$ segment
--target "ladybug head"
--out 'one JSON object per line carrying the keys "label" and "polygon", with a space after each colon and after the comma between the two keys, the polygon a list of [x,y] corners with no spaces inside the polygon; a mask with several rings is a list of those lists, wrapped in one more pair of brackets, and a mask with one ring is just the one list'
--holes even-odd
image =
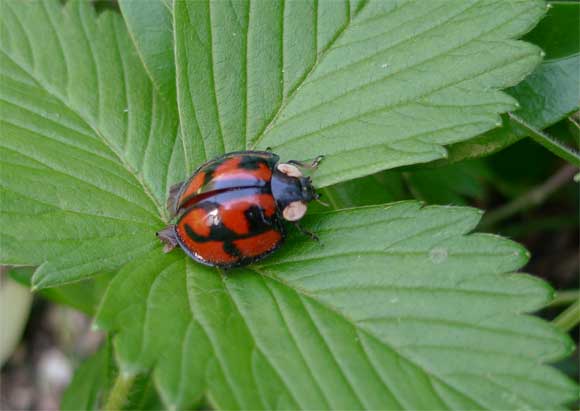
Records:
{"label": "ladybug head", "polygon": [[311,201],[319,198],[319,196],[316,192],[312,184],[312,181],[310,177],[299,177],[299,179],[301,187],[301,193],[303,201],[307,202],[307,203]]}
{"label": "ladybug head", "polygon": [[281,163],[277,167],[272,178],[272,193],[285,220],[292,221],[298,221],[304,216],[308,207],[308,203],[314,200],[319,201],[320,196],[313,187],[311,177],[305,177],[295,164]]}
{"label": "ladybug head", "polygon": [[272,192],[281,210],[284,219],[290,221],[298,221],[304,216],[307,210],[307,204],[313,200],[319,200],[319,195],[313,187],[311,178],[303,176],[301,172],[294,164],[280,163],[272,179]]}
{"label": "ladybug head", "polygon": [[320,201],[320,195],[315,190],[312,184],[312,181],[310,177],[297,177],[300,189],[297,198],[287,204],[282,211],[283,217],[289,221],[296,221],[301,219],[305,214],[307,210],[307,204],[313,200],[315,200],[325,205],[327,205]]}

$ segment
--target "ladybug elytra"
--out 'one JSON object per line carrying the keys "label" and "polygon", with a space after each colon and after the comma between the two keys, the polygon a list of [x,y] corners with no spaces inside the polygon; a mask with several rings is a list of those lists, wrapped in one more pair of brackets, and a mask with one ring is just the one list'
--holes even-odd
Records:
{"label": "ladybug elytra", "polygon": [[178,245],[193,259],[205,265],[226,268],[238,267],[253,263],[271,254],[281,246],[285,237],[284,220],[295,223],[299,230],[317,241],[316,236],[300,227],[298,221],[305,215],[309,201],[320,199],[309,178],[302,175],[301,168],[317,169],[322,156],[317,157],[311,164],[297,161],[279,162],[279,156],[268,151],[241,151],[229,153],[205,163],[195,171],[189,180],[175,185],[169,191],[168,208],[171,214],[177,218],[176,223],[158,232],[158,237],[166,244],[164,251],[169,252]]}

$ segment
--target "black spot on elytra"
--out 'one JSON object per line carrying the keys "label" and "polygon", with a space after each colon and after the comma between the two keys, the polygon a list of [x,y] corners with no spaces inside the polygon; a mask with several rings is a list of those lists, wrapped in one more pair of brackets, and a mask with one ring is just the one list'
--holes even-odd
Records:
{"label": "black spot on elytra", "polygon": [[249,232],[256,234],[261,233],[273,229],[273,223],[272,219],[278,218],[275,215],[270,218],[266,217],[262,208],[256,205],[251,205],[244,213],[244,214],[249,224]]}
{"label": "black spot on elytra", "polygon": [[[187,234],[193,241],[201,243],[212,241],[216,241],[231,242],[238,239],[250,238],[256,235],[272,230],[278,231],[283,234],[284,232],[282,220],[280,216],[276,213],[271,217],[266,217],[262,208],[256,205],[252,205],[244,213],[249,225],[249,233],[242,235],[237,234],[228,228],[222,223],[215,225],[211,225],[209,236],[202,236],[198,234],[187,224],[185,224],[185,230]],[[185,215],[193,209],[202,209],[207,213],[220,209],[220,205],[216,202],[209,201],[205,200],[198,203],[184,214]]]}
{"label": "black spot on elytra", "polygon": [[240,159],[239,167],[242,169],[249,170],[257,170],[259,169],[261,164],[264,166],[268,167],[268,165],[262,158],[258,158],[253,156],[241,156]]}
{"label": "black spot on elytra", "polygon": [[230,255],[237,258],[243,257],[243,256],[237,247],[231,241],[228,241],[224,242],[223,247],[224,251]]}

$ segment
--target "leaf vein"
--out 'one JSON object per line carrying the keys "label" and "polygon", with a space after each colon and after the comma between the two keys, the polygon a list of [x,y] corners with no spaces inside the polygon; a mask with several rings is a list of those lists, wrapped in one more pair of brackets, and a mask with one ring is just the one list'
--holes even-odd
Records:
{"label": "leaf vein", "polygon": [[111,142],[85,117],[80,112],[75,110],[66,100],[66,99],[53,89],[47,84],[45,84],[34,75],[34,71],[24,63],[19,61],[13,56],[4,50],[1,51],[17,66],[25,73],[34,80],[39,87],[47,91],[47,93],[54,97],[72,112],[78,115],[93,131],[108,148],[115,154],[119,161],[138,182],[143,188],[150,200],[159,212],[159,216],[155,217],[163,216],[162,208],[145,181],[138,178],[138,174],[136,172],[129,164],[120,153],[115,150]]}
{"label": "leaf vein", "polygon": [[218,128],[221,145],[220,149],[222,153],[226,151],[224,135],[221,116],[220,111],[220,106],[218,102],[218,93],[216,85],[215,74],[215,62],[213,38],[214,37],[213,32],[214,26],[212,16],[212,12],[211,1],[206,2],[208,6],[209,26],[209,41],[210,69],[211,81],[213,89],[213,93],[211,93],[214,100]]}
{"label": "leaf vein", "polygon": [[[308,136],[319,133],[370,115],[386,111],[392,111],[393,109],[402,107],[440,91],[451,87],[473,78],[492,72],[505,63],[513,63],[530,57],[527,53],[515,59],[512,57],[501,62],[492,68],[487,68],[475,73],[469,73],[468,77],[463,76],[462,78],[454,80],[451,83],[445,84],[426,93],[398,103],[388,105],[356,115],[352,117],[327,125],[316,130],[287,140],[286,143],[291,140],[296,141]],[[442,57],[446,57],[448,53],[458,50],[471,43],[479,40],[479,38],[475,38],[452,49],[446,50],[443,54],[439,54],[411,66],[406,67],[398,71],[394,71],[378,79],[356,87],[334,97],[334,101],[346,97],[352,93],[368,88],[411,69],[416,69],[426,63],[432,62]],[[277,123],[274,127],[279,127],[289,122],[307,114],[311,114],[317,109],[325,106],[329,103],[326,101],[308,108],[308,110],[300,112]],[[490,32],[505,22],[502,22],[489,31]]]}
{"label": "leaf vein", "polygon": [[308,315],[308,318],[312,324],[316,334],[320,336],[322,342],[336,366],[347,385],[349,389],[354,395],[361,409],[368,408],[355,388],[351,380],[343,368],[343,366],[338,360],[336,355],[330,346],[328,338],[322,330],[319,323],[315,320],[310,308],[308,304],[304,302],[303,297],[300,293],[296,293],[305,311]]}
{"label": "leaf vein", "polygon": [[[285,377],[285,373],[280,370],[280,368],[273,363],[264,352],[259,343],[257,339],[252,332],[252,328],[246,319],[235,298],[222,274],[220,272],[220,278],[222,281],[224,288],[228,291],[227,295],[232,303],[233,308],[237,311],[248,332],[251,337],[254,344],[254,348],[258,350],[261,353],[272,369],[281,380],[285,382],[287,390],[295,404],[301,404],[297,397],[291,389],[288,388],[291,386]],[[258,385],[257,380],[254,375],[254,381],[256,385]],[[300,408],[304,408],[303,404]]]}
{"label": "leaf vein", "polygon": [[[252,145],[254,150],[266,134],[273,126],[275,122],[284,109],[294,97],[304,82],[312,73],[318,65],[319,61],[323,59],[336,41],[343,35],[351,22],[349,18],[349,21],[343,25],[329,42],[317,55],[316,60],[310,69],[305,72],[298,80],[293,88],[289,91],[287,96],[283,98],[283,100],[277,110],[263,128],[256,136]],[[360,9],[362,10],[366,4]]]}
{"label": "leaf vein", "polygon": [[296,337],[292,328],[290,327],[286,317],[287,316],[286,311],[282,309],[275,292],[273,292],[270,284],[266,281],[264,277],[255,272],[262,281],[266,288],[269,292],[274,302],[279,315],[282,320],[283,324],[287,331],[294,346],[295,346],[310,377],[325,403],[328,410],[331,408],[329,400],[322,388],[319,381],[315,377],[311,368],[304,354],[302,345]]}
{"label": "leaf vein", "polygon": [[[84,180],[74,175],[58,169],[43,161],[34,158],[22,152],[15,151],[24,157],[30,158],[35,161],[42,164],[47,168],[53,172],[68,177],[81,183],[92,187],[102,192],[110,195],[114,197],[119,199],[124,202],[133,205],[151,215],[155,220],[159,221],[159,216],[154,214],[149,210],[143,207],[141,204],[128,200],[122,196],[97,185],[86,180]],[[27,169],[31,169],[36,171],[37,169],[22,165],[18,166]]]}
{"label": "leaf vein", "polygon": [[[198,294],[189,292],[191,287],[196,287],[190,282],[192,281],[191,274],[189,267],[189,262],[186,261],[186,292],[188,299],[190,311],[190,315],[195,319],[211,344],[209,344],[217,360],[217,364],[223,373],[225,382],[229,387],[229,391],[233,393],[234,401],[238,404],[238,408],[242,408],[243,401],[237,389],[238,384],[235,384],[235,378],[231,375],[231,371],[227,368],[222,354],[218,349],[219,346],[214,334],[207,330],[212,328],[206,326],[207,320],[203,310],[196,310],[194,305],[199,305],[199,301],[195,304],[193,300]],[[197,312],[199,316],[194,313]]]}
{"label": "leaf vein", "polygon": [[[392,345],[387,342],[382,338],[376,335],[369,329],[361,326],[360,330],[379,343],[388,347],[399,356],[406,359],[406,360],[417,367],[430,377],[435,378],[443,384],[470,399],[475,403],[479,405],[484,409],[489,408],[479,404],[476,399],[464,393],[452,384],[434,372],[418,362],[413,361],[409,358],[403,357],[401,353]],[[341,311],[329,304],[318,300],[305,289],[294,284],[290,283],[283,279],[268,271],[258,271],[263,275],[273,280],[278,282],[284,286],[299,293],[302,297],[307,298],[324,307],[342,318],[350,324],[358,324],[353,320],[347,314]],[[358,323],[359,327],[362,324]]]}

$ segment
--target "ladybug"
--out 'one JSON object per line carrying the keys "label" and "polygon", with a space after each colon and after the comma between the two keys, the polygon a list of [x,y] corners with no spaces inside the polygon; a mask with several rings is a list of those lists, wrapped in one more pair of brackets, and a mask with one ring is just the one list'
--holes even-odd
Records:
{"label": "ladybug", "polygon": [[167,206],[171,215],[176,217],[176,222],[156,234],[165,244],[164,252],[170,252],[178,245],[193,259],[205,265],[228,269],[251,264],[268,256],[281,246],[286,236],[284,221],[292,222],[305,234],[318,241],[316,236],[301,227],[297,222],[305,215],[309,201],[320,199],[309,178],[302,175],[301,168],[316,169],[323,157],[319,156],[310,164],[298,161],[279,162],[279,156],[269,151],[240,151],[226,154],[207,162],[197,169],[188,181],[171,186]]}

